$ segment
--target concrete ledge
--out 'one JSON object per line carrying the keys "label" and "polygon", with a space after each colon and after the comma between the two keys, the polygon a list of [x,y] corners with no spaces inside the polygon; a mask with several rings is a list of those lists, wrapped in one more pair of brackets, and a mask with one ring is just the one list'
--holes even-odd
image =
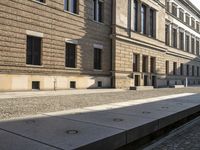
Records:
{"label": "concrete ledge", "polygon": [[153,90],[155,88],[152,86],[138,86],[134,87],[130,87],[130,90],[143,91],[149,90]]}
{"label": "concrete ledge", "polygon": [[170,88],[185,88],[185,86],[183,85],[174,85],[170,86]]}

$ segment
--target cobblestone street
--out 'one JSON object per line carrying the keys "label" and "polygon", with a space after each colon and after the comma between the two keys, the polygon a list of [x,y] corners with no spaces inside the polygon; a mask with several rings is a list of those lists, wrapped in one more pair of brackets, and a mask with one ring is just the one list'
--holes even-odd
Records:
{"label": "cobblestone street", "polygon": [[196,119],[171,132],[169,135],[156,142],[144,150],[200,150],[200,117]]}
{"label": "cobblestone street", "polygon": [[[173,89],[168,88],[164,89],[157,89],[149,91],[133,91],[127,90],[119,92],[96,93],[90,94],[85,94],[63,95],[51,96],[51,90],[49,96],[42,96],[22,98],[18,98],[0,99],[0,119],[6,119],[26,116],[29,115],[33,115],[48,112],[52,112],[72,109],[85,107],[89,106],[93,106],[111,103],[128,101],[131,100],[141,99],[155,97],[183,93],[200,93],[200,88],[198,87],[189,87],[191,88]],[[1,94],[0,92],[0,96],[1,98]]]}

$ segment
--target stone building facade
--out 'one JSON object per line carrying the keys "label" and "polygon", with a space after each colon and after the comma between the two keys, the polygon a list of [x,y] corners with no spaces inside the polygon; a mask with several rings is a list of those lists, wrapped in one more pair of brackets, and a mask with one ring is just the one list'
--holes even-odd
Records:
{"label": "stone building facade", "polygon": [[[200,79],[199,72],[200,63],[199,60],[199,40],[200,34],[198,25],[200,20],[199,16],[200,14],[199,10],[188,0],[141,0],[123,1],[115,0],[113,6],[113,11],[114,11],[112,36],[113,48],[112,74],[115,81],[114,86],[118,88],[126,88],[138,86],[144,86],[165,87],[174,85],[191,84],[199,84]],[[189,48],[188,52],[185,48],[180,48],[180,44],[185,46],[185,32],[190,34],[189,40],[190,42],[188,46]],[[184,21],[180,20],[179,11],[184,9]],[[185,15],[190,13],[189,24],[186,24]],[[180,39],[180,33],[183,29],[184,35]],[[195,42],[191,45],[191,40],[193,37]],[[176,5],[176,10],[173,10],[172,5]],[[177,11],[177,17],[172,13]],[[191,19],[195,20],[193,25]],[[176,28],[176,31],[171,29]]]}
{"label": "stone building facade", "polygon": [[[111,86],[111,65],[110,61],[111,57],[111,41],[110,37],[111,29],[111,1],[109,0],[104,1],[92,0],[10,0],[6,1],[0,1],[0,46],[0,91],[12,91],[38,89],[45,90],[54,90],[74,88],[86,88],[109,87]],[[95,66],[94,57],[102,59],[100,63]],[[93,51],[100,51],[99,54]],[[39,47],[35,46],[39,44]]]}
{"label": "stone building facade", "polygon": [[199,33],[200,12],[190,1],[186,0],[81,0],[10,0],[6,1],[0,1],[0,46],[0,91],[13,91],[39,89],[42,90],[57,90],[75,88],[128,88],[136,86],[145,86],[164,87],[177,84],[186,84],[186,77],[189,84],[199,84],[200,78],[199,45],[200,31]]}

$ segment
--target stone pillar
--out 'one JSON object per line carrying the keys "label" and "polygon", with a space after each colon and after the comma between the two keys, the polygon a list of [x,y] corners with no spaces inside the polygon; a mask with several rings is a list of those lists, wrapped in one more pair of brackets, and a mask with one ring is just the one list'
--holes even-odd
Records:
{"label": "stone pillar", "polygon": [[153,16],[153,25],[154,23],[153,28],[153,37],[156,38],[157,34],[157,22],[156,17],[157,19],[157,15],[156,11],[152,12],[154,13]]}
{"label": "stone pillar", "polygon": [[169,24],[169,46],[172,46],[172,24]]}
{"label": "stone pillar", "polygon": [[142,60],[143,62],[142,58],[143,60],[143,55],[141,54],[139,54],[139,72],[142,72]]}
{"label": "stone pillar", "polygon": [[186,48],[185,45],[186,47],[185,40],[185,31],[183,29],[183,51],[187,50],[186,49]]}

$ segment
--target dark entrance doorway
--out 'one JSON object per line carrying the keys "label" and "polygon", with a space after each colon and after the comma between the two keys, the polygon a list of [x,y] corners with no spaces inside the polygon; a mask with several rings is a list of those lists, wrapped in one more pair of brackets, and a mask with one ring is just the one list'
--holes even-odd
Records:
{"label": "dark entrance doorway", "polygon": [[144,75],[144,86],[148,86],[148,76],[146,75]]}
{"label": "dark entrance doorway", "polygon": [[152,76],[152,86],[155,87],[156,87],[156,76]]}

